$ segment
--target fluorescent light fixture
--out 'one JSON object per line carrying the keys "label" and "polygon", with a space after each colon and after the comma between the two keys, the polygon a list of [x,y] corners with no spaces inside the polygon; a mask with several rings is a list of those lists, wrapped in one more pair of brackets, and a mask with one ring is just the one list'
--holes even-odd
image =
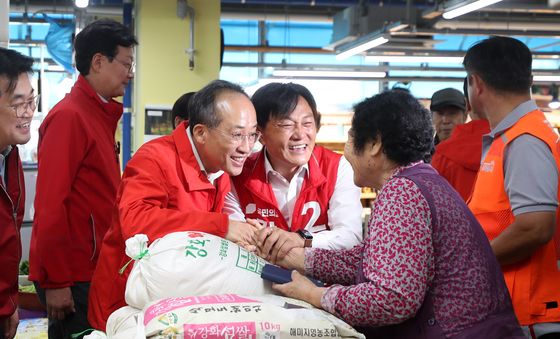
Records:
{"label": "fluorescent light fixture", "polygon": [[402,30],[408,27],[409,25],[405,23],[400,23],[388,28],[389,33],[390,32],[397,32]]}
{"label": "fluorescent light fixture", "polygon": [[371,62],[390,62],[413,63],[442,63],[461,64],[463,61],[463,57],[439,56],[420,56],[416,55],[412,56],[400,55],[376,55],[374,56],[366,56],[364,60]]}
{"label": "fluorescent light fixture", "polygon": [[473,2],[471,1],[465,1],[458,7],[452,7],[448,10],[442,15],[444,19],[452,19],[473,11],[489,6],[503,0],[478,0]]}
{"label": "fluorescent light fixture", "polygon": [[533,81],[542,82],[560,82],[560,76],[546,75],[534,75],[533,77]]}
{"label": "fluorescent light fixture", "polygon": [[89,3],[89,0],[75,0],[75,3],[76,7],[80,8],[84,8],[88,7]]}
{"label": "fluorescent light fixture", "polygon": [[309,70],[274,70],[272,73],[273,76],[286,77],[319,77],[342,78],[383,78],[386,76],[386,72],[374,72],[352,71],[345,71]]}
{"label": "fluorescent light fixture", "polygon": [[371,40],[367,39],[366,42],[357,45],[336,55],[336,60],[343,60],[348,58],[354,55],[386,43],[390,40],[383,36],[378,36]]}

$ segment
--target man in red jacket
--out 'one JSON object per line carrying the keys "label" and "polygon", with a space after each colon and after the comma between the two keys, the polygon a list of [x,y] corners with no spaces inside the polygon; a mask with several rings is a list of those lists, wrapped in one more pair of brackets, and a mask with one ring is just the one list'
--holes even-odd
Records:
{"label": "man in red jacket", "polygon": [[33,59],[22,55],[16,51],[0,48],[0,268],[0,338],[14,338],[19,320],[17,311],[18,281],[18,269],[21,253],[20,228],[23,220],[25,201],[25,191],[22,165],[18,153],[17,144],[26,144],[30,139],[30,125],[36,106],[37,99],[30,81],[32,70]]}
{"label": "man in red jacket", "polygon": [[76,37],[74,48],[77,68],[80,74],[71,92],[52,109],[40,127],[38,151],[38,176],[36,186],[35,213],[30,250],[30,279],[35,282],[39,296],[46,305],[49,321],[49,338],[66,338],[90,328],[87,319],[87,301],[90,282],[96,265],[102,240],[110,224],[111,212],[120,178],[120,170],[114,135],[124,107],[112,98],[123,95],[128,82],[133,78],[135,38],[126,27],[116,21],[104,19],[94,22],[83,29]]}
{"label": "man in red jacket", "polygon": [[256,114],[250,100],[240,87],[225,81],[216,80],[197,92],[188,107],[189,119],[178,125],[172,134],[154,140],[143,145],[127,164],[112,215],[112,224],[103,242],[99,261],[92,282],[89,304],[89,321],[94,328],[104,330],[110,313],[127,304],[124,299],[126,283],[132,264],[122,273],[118,272],[130,259],[125,253],[125,241],[137,234],[146,234],[151,241],[173,232],[195,230],[217,235],[240,244],[254,244],[256,240],[256,227],[247,223],[228,220],[228,216],[222,213],[225,196],[230,189],[229,175],[239,175],[258,137]]}
{"label": "man in red jacket", "polygon": [[432,158],[431,164],[451,185],[461,196],[466,202],[469,198],[480,166],[482,149],[482,136],[490,132],[489,124],[487,120],[480,117],[474,112],[470,108],[468,101],[466,87],[466,78],[464,84],[465,89],[464,91],[467,102],[467,111],[472,120],[468,123],[455,126],[450,137],[437,145],[435,152]]}

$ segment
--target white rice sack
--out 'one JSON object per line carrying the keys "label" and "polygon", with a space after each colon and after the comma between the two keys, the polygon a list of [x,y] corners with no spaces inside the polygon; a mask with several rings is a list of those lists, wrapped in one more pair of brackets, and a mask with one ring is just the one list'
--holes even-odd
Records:
{"label": "white rice sack", "polygon": [[109,317],[107,321],[106,329],[107,339],[129,339],[134,338],[137,332],[138,317],[142,314],[142,310],[134,308],[129,306],[125,306],[118,309],[112,313]]}
{"label": "white rice sack", "polygon": [[144,333],[146,338],[281,338],[311,338],[315,337],[330,338],[365,338],[362,334],[356,331],[343,321],[324,311],[317,309],[306,303],[292,299],[275,295],[259,296],[241,296],[234,294],[170,298],[156,301],[145,308],[143,317]]}
{"label": "white rice sack", "polygon": [[266,261],[247,251],[238,245],[219,237],[201,232],[175,232],[156,240],[147,248],[148,238],[143,234],[134,236],[126,241],[126,252],[128,256],[137,260],[127,281],[125,299],[128,305],[141,309],[150,302],[164,298],[194,295],[202,295],[231,293],[253,295],[260,295],[274,293],[271,288],[271,283],[262,279],[260,274]]}

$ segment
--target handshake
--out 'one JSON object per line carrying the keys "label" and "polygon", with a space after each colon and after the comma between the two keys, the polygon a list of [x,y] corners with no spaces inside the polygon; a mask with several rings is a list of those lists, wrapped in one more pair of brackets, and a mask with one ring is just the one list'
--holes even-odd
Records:
{"label": "handshake", "polygon": [[289,254],[292,249],[297,249],[302,252],[304,247],[309,247],[312,236],[306,232],[289,232],[273,226],[268,227],[261,224],[256,220],[247,218],[245,222],[232,220],[229,221],[229,228],[225,238],[243,247],[247,250],[253,252],[267,261],[277,264],[282,264],[282,262],[289,259]]}

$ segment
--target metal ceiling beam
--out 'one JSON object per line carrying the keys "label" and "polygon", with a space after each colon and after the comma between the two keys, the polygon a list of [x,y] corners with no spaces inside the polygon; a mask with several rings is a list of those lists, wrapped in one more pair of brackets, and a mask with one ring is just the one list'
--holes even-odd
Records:
{"label": "metal ceiling beam", "polygon": [[[293,53],[322,54],[334,54],[334,52],[314,47],[297,47],[275,46],[258,46],[236,45],[225,45],[225,51],[247,52],[264,53],[284,53],[288,54]],[[400,48],[378,46],[373,51],[364,55],[400,55],[433,56],[456,56],[463,57],[466,51],[460,50],[437,50],[432,48],[426,49],[422,49],[415,51],[408,50],[404,51]],[[538,59],[559,59],[559,52],[533,52],[533,58]]]}
{"label": "metal ceiling beam", "polygon": [[[383,78],[373,78],[369,79],[365,78],[351,78],[329,77],[306,77],[306,79],[323,80],[356,80],[363,81],[367,80],[376,81],[387,81],[410,82],[462,82],[464,81],[464,77],[445,77],[447,76],[439,77],[414,77],[392,76],[389,75]],[[280,79],[294,79],[294,77],[283,77],[271,76],[267,78]]]}
{"label": "metal ceiling beam", "polygon": [[[270,68],[286,70],[303,70],[326,71],[341,71],[370,72],[410,71],[431,72],[461,72],[465,71],[463,67],[443,67],[424,65],[416,66],[372,65],[360,65],[362,66],[350,65],[327,64],[321,65],[300,64],[264,63],[257,63],[226,62],[222,63],[224,67],[247,67]],[[558,70],[544,69],[533,69],[533,73],[540,75],[558,75]]]}
{"label": "metal ceiling beam", "polygon": [[401,36],[412,35],[424,36],[445,35],[474,36],[479,36],[502,35],[524,37],[537,37],[560,38],[560,32],[542,31],[505,30],[489,30],[467,29],[446,29],[424,28],[416,28],[418,29],[400,31],[391,33],[391,35]]}

